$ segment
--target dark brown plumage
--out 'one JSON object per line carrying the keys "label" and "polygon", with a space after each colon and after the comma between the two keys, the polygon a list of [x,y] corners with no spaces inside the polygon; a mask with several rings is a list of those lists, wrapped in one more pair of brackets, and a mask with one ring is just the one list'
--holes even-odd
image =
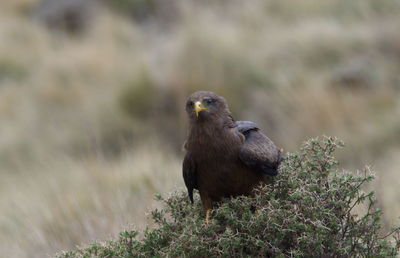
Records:
{"label": "dark brown plumage", "polygon": [[225,99],[211,92],[205,91],[199,91],[192,94],[187,100],[186,108],[189,118],[189,132],[185,147],[187,152],[183,162],[183,175],[190,199],[193,203],[193,189],[199,190],[202,203],[206,213],[206,222],[208,222],[209,215],[213,205],[224,197],[244,195],[250,195],[255,187],[263,183],[267,183],[270,176],[275,176],[281,159],[280,151],[270,139],[260,132],[256,124],[248,121],[234,121],[229,110]]}

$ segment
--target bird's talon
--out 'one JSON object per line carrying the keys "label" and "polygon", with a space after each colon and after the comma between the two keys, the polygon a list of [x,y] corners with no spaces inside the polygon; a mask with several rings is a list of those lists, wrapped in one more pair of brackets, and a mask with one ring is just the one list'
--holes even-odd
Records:
{"label": "bird's talon", "polygon": [[211,209],[208,209],[206,212],[206,217],[205,222],[208,226],[209,222],[209,219],[211,211]]}

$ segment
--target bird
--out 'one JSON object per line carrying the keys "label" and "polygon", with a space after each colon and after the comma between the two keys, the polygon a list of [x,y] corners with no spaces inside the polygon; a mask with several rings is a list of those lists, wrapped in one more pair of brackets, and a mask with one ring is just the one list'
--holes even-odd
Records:
{"label": "bird", "polygon": [[205,222],[209,223],[211,212],[215,205],[225,198],[240,196],[251,196],[257,186],[270,183],[273,176],[278,175],[278,167],[283,159],[281,155],[282,150],[277,147],[267,136],[263,134],[255,122],[247,121],[235,121],[224,98],[210,91],[198,91],[191,94],[186,102],[186,110],[189,122],[187,139],[184,144],[185,154],[182,167],[183,178],[188,192],[189,199],[193,204],[193,193],[194,189],[199,191],[201,202],[206,215]]}

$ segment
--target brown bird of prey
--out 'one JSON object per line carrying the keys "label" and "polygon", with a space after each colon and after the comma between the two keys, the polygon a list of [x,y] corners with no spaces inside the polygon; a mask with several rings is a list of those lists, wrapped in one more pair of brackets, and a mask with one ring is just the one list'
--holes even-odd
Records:
{"label": "brown bird of prey", "polygon": [[276,176],[281,159],[280,151],[270,139],[262,133],[255,123],[248,121],[235,121],[229,111],[227,103],[224,98],[212,92],[204,91],[199,91],[192,94],[187,100],[186,109],[189,119],[189,134],[184,146],[186,153],[183,163],[183,176],[190,200],[193,204],[193,189],[199,190],[202,204],[206,213],[206,223],[208,223],[211,209],[215,203],[226,197],[232,197],[242,195],[251,195],[254,188],[261,184],[269,183],[269,176]]}

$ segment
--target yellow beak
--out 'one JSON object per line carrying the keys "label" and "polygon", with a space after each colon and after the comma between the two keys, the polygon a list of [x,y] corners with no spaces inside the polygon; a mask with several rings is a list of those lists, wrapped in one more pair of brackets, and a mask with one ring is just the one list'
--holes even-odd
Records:
{"label": "yellow beak", "polygon": [[205,107],[204,107],[200,101],[196,101],[198,102],[195,102],[194,106],[194,110],[196,114],[197,117],[201,111],[209,109]]}

